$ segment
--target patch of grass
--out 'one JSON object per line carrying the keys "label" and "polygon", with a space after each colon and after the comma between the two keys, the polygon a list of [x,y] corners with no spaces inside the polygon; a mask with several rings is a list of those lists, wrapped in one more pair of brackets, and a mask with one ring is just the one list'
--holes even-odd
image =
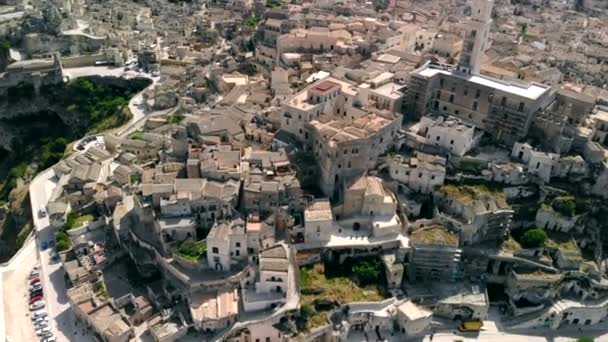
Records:
{"label": "patch of grass", "polygon": [[128,137],[129,139],[138,140],[143,140],[144,136],[144,132],[140,130],[138,130],[129,134]]}
{"label": "patch of grass", "polygon": [[316,264],[311,267],[302,268],[300,272],[300,289],[323,289],[323,292],[319,294],[312,294],[302,295],[301,301],[303,305],[313,305],[315,301],[321,299],[339,303],[344,303],[364,301],[380,301],[385,298],[377,285],[373,285],[359,286],[354,279],[344,276],[336,276],[326,275],[324,264]]}
{"label": "patch of grass", "polygon": [[522,250],[522,246],[514,239],[510,236],[508,240],[504,241],[501,247],[501,250],[508,252],[514,253],[518,251]]}
{"label": "patch of grass", "polygon": [[92,222],[96,219],[95,218],[92,214],[87,214],[79,215],[78,213],[74,212],[70,212],[67,217],[66,220],[64,227],[65,230],[69,230],[79,228],[86,222]]}
{"label": "patch of grass", "polygon": [[182,257],[194,262],[198,262],[202,257],[204,257],[207,250],[207,245],[206,241],[200,241],[196,242],[189,240],[182,243],[177,250],[176,254]]}
{"label": "patch of grass", "polygon": [[[327,313],[316,309],[314,304],[320,301],[335,303],[368,302],[376,302],[386,299],[378,285],[370,284],[363,286],[358,285],[358,275],[352,272],[353,269],[362,270],[370,276],[376,272],[377,268],[372,259],[369,260],[365,259],[361,261],[347,262],[341,266],[344,273],[349,273],[351,277],[334,274],[339,272],[334,271],[326,272],[326,266],[322,264],[315,264],[310,267],[304,267],[300,269],[301,306],[300,313],[303,320],[301,328],[306,331],[322,326],[328,322]],[[376,280],[381,283],[384,278],[383,269],[382,274],[377,276]],[[362,279],[368,281],[372,281],[367,276]],[[373,272],[364,271],[371,268]]]}
{"label": "patch of grass", "polygon": [[167,123],[172,124],[179,124],[185,117],[184,115],[177,113],[175,113],[167,118]]}

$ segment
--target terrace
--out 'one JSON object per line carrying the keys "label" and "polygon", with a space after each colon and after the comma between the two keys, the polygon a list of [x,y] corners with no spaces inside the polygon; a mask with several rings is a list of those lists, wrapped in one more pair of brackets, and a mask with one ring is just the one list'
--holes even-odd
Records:
{"label": "terrace", "polygon": [[458,247],[458,236],[455,234],[450,232],[443,227],[438,225],[430,227],[418,229],[411,233],[410,237],[410,241],[412,245],[441,245],[454,247]]}
{"label": "terrace", "polygon": [[466,185],[458,186],[450,184],[441,187],[440,190],[464,205],[470,205],[478,201],[487,201],[490,196],[495,200],[498,209],[510,209],[511,207],[507,202],[505,193],[502,191],[492,190],[487,186],[482,184],[472,185]]}
{"label": "terrace", "polygon": [[[328,323],[326,311],[317,310],[319,302],[327,302],[344,304],[354,302],[375,302],[384,300],[385,298],[378,285],[371,284],[367,285],[360,285],[353,278],[338,274],[334,274],[322,264],[315,264],[314,266],[302,268],[300,272],[301,304],[303,316],[307,317],[306,329],[310,330]],[[341,264],[344,269],[349,268]]]}

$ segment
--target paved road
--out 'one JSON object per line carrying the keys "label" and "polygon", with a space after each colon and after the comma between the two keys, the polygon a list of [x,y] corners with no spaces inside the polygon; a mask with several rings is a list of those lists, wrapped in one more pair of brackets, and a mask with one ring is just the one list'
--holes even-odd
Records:
{"label": "paved road", "polygon": [[[81,328],[76,324],[76,320],[67,300],[65,274],[60,262],[52,262],[50,257],[51,247],[43,251],[40,249],[41,278],[45,295],[46,307],[50,318],[49,322],[58,341],[94,341],[90,336],[84,336],[80,335]],[[36,177],[34,181],[30,184],[30,196],[33,218],[37,233],[37,237],[38,247],[44,241],[50,241],[54,240],[54,229],[50,227],[48,217],[40,218],[37,214],[40,208],[46,207],[52,191],[56,184],[57,178],[52,170],[47,170]]]}

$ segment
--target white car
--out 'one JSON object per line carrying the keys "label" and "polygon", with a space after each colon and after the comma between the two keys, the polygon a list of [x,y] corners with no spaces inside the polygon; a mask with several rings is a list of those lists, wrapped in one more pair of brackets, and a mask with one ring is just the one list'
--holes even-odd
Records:
{"label": "white car", "polygon": [[42,322],[36,322],[35,325],[36,329],[41,329],[47,327],[48,327],[48,322],[44,321],[40,321]]}
{"label": "white car", "polygon": [[50,333],[51,331],[50,327],[44,327],[40,329],[38,329],[36,330],[36,334],[39,336],[41,336],[47,333]]}
{"label": "white car", "polygon": [[56,341],[56,337],[51,335],[51,336],[46,338],[46,339],[43,340],[43,342],[54,342]]}
{"label": "white car", "polygon": [[32,319],[35,319],[47,317],[48,314],[47,314],[46,310],[42,309],[43,310],[40,310],[32,312]]}
{"label": "white car", "polygon": [[48,321],[47,317],[42,318],[42,317],[37,319],[32,323],[37,327],[39,327],[39,325],[43,325],[46,326],[48,325]]}
{"label": "white car", "polygon": [[45,307],[45,302],[43,301],[38,301],[30,305],[29,309],[32,311],[41,309]]}

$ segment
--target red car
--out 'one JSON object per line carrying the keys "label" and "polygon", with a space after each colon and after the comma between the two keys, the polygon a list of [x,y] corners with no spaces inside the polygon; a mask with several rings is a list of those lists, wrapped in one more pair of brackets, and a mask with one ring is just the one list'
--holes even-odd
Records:
{"label": "red car", "polygon": [[33,298],[39,296],[43,296],[43,291],[41,290],[37,291],[36,291],[32,293],[31,292],[30,298]]}
{"label": "red car", "polygon": [[43,299],[43,296],[42,295],[38,295],[36,296],[32,298],[31,297],[30,304],[32,304]]}
{"label": "red car", "polygon": [[40,278],[37,277],[35,278],[30,281],[30,285],[32,285],[36,283],[40,282]]}

